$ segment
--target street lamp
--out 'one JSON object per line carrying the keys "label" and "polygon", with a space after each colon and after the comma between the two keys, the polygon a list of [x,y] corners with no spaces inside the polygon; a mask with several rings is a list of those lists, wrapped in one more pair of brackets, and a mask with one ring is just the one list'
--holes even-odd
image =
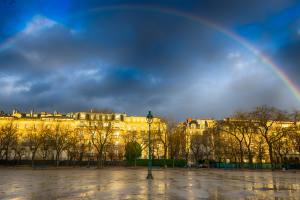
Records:
{"label": "street lamp", "polygon": [[152,111],[149,111],[147,117],[147,122],[149,126],[148,137],[148,172],[147,179],[153,179],[152,170],[152,165],[151,150],[151,142],[150,138],[151,124],[153,121],[153,116],[151,112]]}

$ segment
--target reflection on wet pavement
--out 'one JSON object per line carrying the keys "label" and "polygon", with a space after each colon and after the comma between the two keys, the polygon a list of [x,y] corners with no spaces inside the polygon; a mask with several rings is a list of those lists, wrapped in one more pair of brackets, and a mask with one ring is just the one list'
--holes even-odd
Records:
{"label": "reflection on wet pavement", "polygon": [[50,169],[44,170],[16,169],[0,168],[0,199],[12,199],[16,200],[31,199],[119,199],[213,199],[300,199],[300,172],[278,171],[274,172],[268,171],[242,171],[214,170],[200,169],[196,170],[180,169],[154,170],[154,180],[149,181],[145,179],[147,172],[147,168],[131,169],[120,168],[96,169],[78,169],[74,168],[53,170]]}

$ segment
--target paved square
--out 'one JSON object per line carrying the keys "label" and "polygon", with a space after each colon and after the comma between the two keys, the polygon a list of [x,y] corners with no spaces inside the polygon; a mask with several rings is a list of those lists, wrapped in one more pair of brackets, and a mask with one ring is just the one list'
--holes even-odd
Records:
{"label": "paved square", "polygon": [[190,170],[186,169],[155,169],[153,173],[155,179],[151,181],[146,180],[147,168],[130,169],[122,168],[109,168],[100,170],[92,169],[79,169],[75,168],[65,169],[50,169],[40,170],[22,169],[0,168],[0,199],[13,199],[17,200],[28,199],[131,199],[235,199],[300,199],[300,171],[296,172],[246,171],[215,170],[199,169]]}

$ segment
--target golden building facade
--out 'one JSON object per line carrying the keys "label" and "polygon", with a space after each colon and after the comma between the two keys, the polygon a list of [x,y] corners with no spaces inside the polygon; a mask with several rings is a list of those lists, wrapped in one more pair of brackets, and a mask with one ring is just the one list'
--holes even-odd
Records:
{"label": "golden building facade", "polygon": [[[209,151],[209,157],[206,159],[217,160],[216,152],[218,149],[218,145],[223,147],[223,151],[222,160],[230,162],[240,162],[240,160],[235,160],[234,157],[239,157],[238,155],[242,150],[244,155],[243,162],[248,164],[249,160],[247,154],[251,148],[253,158],[252,162],[257,163],[261,162],[266,163],[270,162],[269,147],[267,144],[266,139],[261,135],[262,128],[259,123],[253,120],[248,124],[250,126],[245,125],[245,120],[227,118],[222,120],[208,119],[195,119],[189,118],[184,122],[179,124],[185,132],[186,139],[186,150],[189,155],[188,159],[193,162],[197,161],[193,156],[193,137],[197,136],[202,136],[201,144],[197,146],[204,155]],[[300,157],[300,151],[299,140],[300,130],[299,132],[300,122],[288,121],[267,121],[265,125],[269,128],[268,133],[268,139],[273,140],[273,149],[274,153],[273,157],[281,157],[279,162],[284,162],[284,159],[290,159],[299,163]],[[225,152],[234,145],[238,146],[237,141],[242,142],[243,149],[236,148],[236,152],[231,149],[231,153]],[[241,127],[252,129],[252,131],[247,130],[243,135]],[[260,157],[259,153],[264,154],[263,158],[258,158]],[[235,127],[229,127],[231,123]]]}
{"label": "golden building facade", "polygon": [[[11,115],[4,115],[0,116],[0,127],[3,127],[11,125],[16,129],[17,135],[20,141],[24,141],[24,155],[22,155],[22,159],[30,159],[32,155],[32,151],[30,151],[30,146],[26,140],[28,140],[28,134],[32,134],[33,130],[41,134],[43,129],[48,130],[57,128],[58,126],[70,132],[73,137],[79,139],[78,144],[85,148],[85,152],[93,157],[95,157],[97,153],[91,144],[91,136],[93,127],[97,127],[100,123],[105,127],[109,125],[111,129],[110,140],[105,142],[110,145],[111,149],[104,152],[107,159],[114,160],[123,160],[125,144],[130,141],[137,141],[142,147],[142,158],[146,158],[148,154],[147,150],[148,144],[148,137],[149,125],[145,116],[129,116],[124,113],[113,113],[85,112],[80,112],[64,114],[58,113],[57,112],[51,113],[42,112],[40,113],[21,113],[15,110],[14,110]],[[151,136],[158,131],[166,131],[166,124],[162,122],[160,118],[154,117],[151,126]],[[62,150],[60,157],[61,160],[69,159],[68,151]],[[54,158],[56,153],[54,149],[52,149],[48,157]],[[42,159],[42,153],[37,151],[36,159]],[[9,154],[16,154],[14,149]]]}

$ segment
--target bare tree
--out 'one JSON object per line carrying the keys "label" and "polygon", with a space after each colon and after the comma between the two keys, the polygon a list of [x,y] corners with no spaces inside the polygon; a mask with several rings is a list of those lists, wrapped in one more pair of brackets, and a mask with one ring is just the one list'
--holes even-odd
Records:
{"label": "bare tree", "polygon": [[288,136],[288,138],[292,145],[292,149],[291,150],[295,152],[300,152],[300,126],[298,125],[296,125],[294,129],[290,133]]}
{"label": "bare tree", "polygon": [[67,148],[69,137],[72,130],[68,127],[67,126],[63,126],[60,122],[57,122],[54,127],[55,128],[51,130],[50,138],[51,136],[51,142],[52,146],[56,153],[55,157],[56,163],[57,168],[59,165],[61,153]]}
{"label": "bare tree", "polygon": [[182,158],[183,156],[186,161],[188,165],[189,164],[188,161],[190,154],[189,138],[191,137],[189,132],[188,130],[188,126],[189,126],[188,122],[183,123],[183,126],[180,127],[180,129],[177,129],[180,131],[180,135],[179,133],[181,139],[180,142],[181,150],[180,148],[181,152],[182,156]]}
{"label": "bare tree", "polygon": [[284,137],[285,137],[290,128],[286,127],[285,128],[284,121],[288,120],[287,116],[288,117],[286,113],[273,107],[263,106],[259,106],[251,113],[252,117],[255,121],[256,129],[258,132],[264,139],[268,147],[268,150],[270,161],[273,169],[275,167],[274,164],[274,159],[273,155],[274,151],[274,144],[280,140]]}
{"label": "bare tree", "polygon": [[254,149],[255,147],[255,151],[258,159],[261,166],[262,167],[263,160],[265,156],[265,145],[264,138],[261,137],[263,136],[258,135],[260,136],[255,137],[254,141],[256,145],[255,145]]}
{"label": "bare tree", "polygon": [[182,128],[177,126],[170,130],[171,131],[169,135],[168,142],[169,140],[169,148],[168,146],[170,158],[172,159],[172,163],[173,169],[175,166],[175,160],[178,159],[179,159],[180,153],[181,152],[183,147],[182,146]]}
{"label": "bare tree", "polygon": [[40,151],[42,155],[43,160],[47,160],[49,154],[52,146],[51,141],[51,132],[50,127],[49,125],[41,124],[39,130],[40,138],[41,142],[40,147]]}
{"label": "bare tree", "polygon": [[198,163],[199,160],[204,160],[204,148],[203,144],[204,140],[203,135],[198,134],[195,134],[191,135],[190,143],[190,147],[193,154],[194,160]]}
{"label": "bare tree", "polygon": [[237,112],[234,117],[235,118],[239,120],[237,120],[238,124],[237,123],[238,127],[237,127],[240,133],[244,139],[243,140],[245,146],[246,152],[247,150],[248,161],[251,165],[253,162],[254,151],[253,146],[254,146],[253,141],[257,134],[256,125],[255,127],[254,122],[251,118],[250,114],[247,112]]}
{"label": "bare tree", "polygon": [[292,148],[291,143],[286,137],[282,138],[274,144],[274,154],[276,159],[276,163],[286,163],[288,154]]}
{"label": "bare tree", "polygon": [[[224,150],[224,154],[227,156],[225,157],[230,159],[230,161],[234,161],[236,164],[239,161],[240,157],[238,152],[240,151],[240,145],[238,141],[231,135],[228,138],[227,136],[224,142],[225,145]],[[225,161],[226,163],[226,160]]]}
{"label": "bare tree", "polygon": [[12,146],[16,143],[17,139],[17,129],[13,123],[14,122],[10,122],[8,123],[3,125],[0,129],[0,148],[1,158],[2,160],[4,156],[5,158],[6,162],[9,158],[10,151]]}
{"label": "bare tree", "polygon": [[217,131],[218,131],[216,126],[212,126],[214,127],[210,127],[205,130],[202,135],[203,139],[203,153],[205,162],[208,164],[208,168],[210,163],[209,160],[212,158],[214,158],[215,146],[215,136],[217,135]]}
{"label": "bare tree", "polygon": [[239,149],[237,152],[239,154],[239,158],[241,165],[241,167],[243,167],[244,159],[244,139],[245,141],[244,132],[244,124],[243,120],[240,119],[235,116],[232,117],[227,119],[223,121],[220,121],[221,125],[219,125],[219,126],[223,132],[227,133],[232,136],[233,139],[237,142]]}
{"label": "bare tree", "polygon": [[[88,159],[90,159],[91,147],[91,143],[89,135],[86,135],[88,137],[85,137],[85,130],[83,127],[78,127],[74,129],[74,136],[78,139],[78,143],[76,159],[81,162],[86,154],[87,156],[88,154]],[[69,145],[68,149],[70,147]]]}
{"label": "bare tree", "polygon": [[[167,168],[167,163],[166,163],[168,151],[169,143],[169,135],[171,135],[172,129],[173,131],[176,126],[176,122],[172,120],[165,118],[164,120],[163,118],[159,124],[158,130],[156,133],[158,140],[162,145],[164,154],[163,153],[164,161],[164,167]],[[166,127],[164,126],[165,124],[166,126]]]}
{"label": "bare tree", "polygon": [[70,131],[70,134],[68,134],[67,144],[65,150],[66,148],[68,160],[68,165],[70,161],[73,165],[73,161],[76,160],[76,157],[79,157],[81,148],[81,142],[82,138],[81,137],[78,133],[78,129],[73,129],[75,130]]}
{"label": "bare tree", "polygon": [[105,146],[106,151],[108,155],[109,160],[112,161],[116,158],[117,154],[116,156],[116,146],[112,140],[108,142]]}
{"label": "bare tree", "polygon": [[19,136],[18,135],[14,143],[13,144],[12,148],[14,151],[14,160],[16,160],[18,164],[19,163],[21,162],[23,156],[25,155],[26,151],[24,138],[23,138]]}
{"label": "bare tree", "polygon": [[300,122],[300,111],[294,111],[294,113],[292,115],[294,122],[293,128],[289,134],[288,140],[292,143],[293,151],[296,152],[300,152]]}
{"label": "bare tree", "polygon": [[219,123],[217,123],[216,126],[215,126],[211,129],[214,129],[211,131],[213,135],[213,145],[212,143],[213,149],[213,156],[219,163],[226,158],[225,149],[226,145],[225,140],[223,137],[222,132],[219,126]]}
{"label": "bare tree", "polygon": [[26,134],[25,139],[26,146],[28,146],[31,153],[31,159],[32,167],[34,167],[34,163],[36,154],[41,144],[42,140],[41,134],[39,130],[34,126],[32,126],[26,130]]}
{"label": "bare tree", "polygon": [[113,132],[113,127],[111,122],[97,122],[99,123],[94,123],[94,125],[90,126],[89,129],[91,140],[92,143],[97,152],[98,156],[97,155],[98,164],[98,168],[102,168],[103,166],[103,161],[104,149],[107,143],[111,141],[112,136]]}

